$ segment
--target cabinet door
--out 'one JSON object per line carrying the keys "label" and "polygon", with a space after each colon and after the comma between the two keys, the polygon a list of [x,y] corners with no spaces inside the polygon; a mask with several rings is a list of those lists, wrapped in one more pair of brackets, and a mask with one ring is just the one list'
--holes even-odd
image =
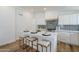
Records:
{"label": "cabinet door", "polygon": [[75,33],[71,33],[70,38],[71,36],[70,40],[72,45],[79,45],[79,34]]}
{"label": "cabinet door", "polygon": [[69,25],[70,23],[70,16],[72,15],[65,15],[63,16],[64,20],[63,21],[64,25]]}
{"label": "cabinet door", "polygon": [[70,23],[69,19],[70,21],[70,15],[62,15],[64,16],[59,16],[59,25],[69,25]]}
{"label": "cabinet door", "polygon": [[44,13],[40,13],[42,12],[35,14],[36,24],[39,25],[46,25],[45,21],[45,17]]}
{"label": "cabinet door", "polygon": [[77,19],[78,26],[79,24],[79,14],[77,14],[78,19],[77,17],[78,21]]}
{"label": "cabinet door", "polygon": [[60,41],[66,43],[70,44],[70,38],[69,33],[65,32],[61,32],[59,36],[60,36],[59,39]]}
{"label": "cabinet door", "polygon": [[79,45],[79,32],[78,35],[78,41],[77,39],[78,43],[78,47]]}
{"label": "cabinet door", "polygon": [[73,14],[71,15],[67,15],[59,16],[59,24],[62,25],[77,25],[79,22],[77,15],[78,14]]}
{"label": "cabinet door", "polygon": [[77,14],[74,14],[70,15],[70,25],[77,25],[77,19],[78,21],[77,16]]}
{"label": "cabinet door", "polygon": [[58,23],[59,25],[63,25],[64,23],[63,24],[64,20],[64,17],[63,16],[59,16],[59,20]]}

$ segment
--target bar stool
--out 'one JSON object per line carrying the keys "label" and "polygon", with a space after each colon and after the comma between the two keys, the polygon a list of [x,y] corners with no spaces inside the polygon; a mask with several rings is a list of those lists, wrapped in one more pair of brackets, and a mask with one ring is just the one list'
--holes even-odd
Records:
{"label": "bar stool", "polygon": [[23,49],[25,49],[26,44],[25,46],[24,42],[24,38],[26,37],[19,37],[19,47]]}
{"label": "bar stool", "polygon": [[[36,37],[27,37],[26,40],[26,42],[29,43],[30,49],[30,51],[32,51],[34,44],[35,41],[37,44],[38,40]],[[31,42],[31,47],[30,45]],[[38,46],[37,49],[38,51]],[[28,41],[29,42],[27,42],[27,41]]]}
{"label": "bar stool", "polygon": [[40,40],[42,41],[38,41],[37,45],[39,46],[39,44],[42,48],[42,53],[43,51],[43,47],[45,47],[46,49],[46,53],[47,51],[48,46],[49,48],[50,46],[50,53],[51,51],[51,42],[47,40]]}

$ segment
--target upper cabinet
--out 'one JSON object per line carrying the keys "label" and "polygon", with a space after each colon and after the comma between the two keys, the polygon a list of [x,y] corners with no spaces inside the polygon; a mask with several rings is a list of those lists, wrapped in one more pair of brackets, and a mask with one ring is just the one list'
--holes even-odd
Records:
{"label": "upper cabinet", "polygon": [[45,18],[45,14],[42,12],[38,13],[36,13],[35,16],[36,24],[39,25],[46,25]]}
{"label": "upper cabinet", "polygon": [[69,16],[71,15],[65,15],[63,16],[59,16],[59,25],[65,25],[69,24],[70,20]]}
{"label": "upper cabinet", "polygon": [[45,14],[45,19],[49,20],[53,19],[57,19],[57,12],[50,11],[46,11]]}
{"label": "upper cabinet", "polygon": [[70,15],[70,25],[77,25],[78,23],[77,22],[78,18],[77,14],[74,14]]}
{"label": "upper cabinet", "polygon": [[70,15],[65,15],[59,16],[59,20],[58,24],[61,25],[77,25],[78,23],[78,15],[77,14],[74,14]]}
{"label": "upper cabinet", "polygon": [[78,18],[77,22],[79,26],[79,14],[77,14]]}

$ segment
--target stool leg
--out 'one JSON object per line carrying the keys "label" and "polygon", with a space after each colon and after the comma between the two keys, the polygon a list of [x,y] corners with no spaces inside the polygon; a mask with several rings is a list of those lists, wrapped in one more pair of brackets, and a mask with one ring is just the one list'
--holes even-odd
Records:
{"label": "stool leg", "polygon": [[33,40],[31,43],[32,47],[31,50],[32,52],[33,46]]}
{"label": "stool leg", "polygon": [[30,48],[30,41],[28,39],[29,43],[28,42],[29,46]]}
{"label": "stool leg", "polygon": [[29,41],[28,45],[29,43],[29,49],[30,47],[29,52],[31,50],[30,45],[30,40],[27,41]]}
{"label": "stool leg", "polygon": [[50,53],[51,51],[51,41],[50,43]]}
{"label": "stool leg", "polygon": [[27,44],[27,39],[26,41],[26,46]]}
{"label": "stool leg", "polygon": [[37,52],[38,50],[38,39],[37,41]]}
{"label": "stool leg", "polygon": [[22,38],[22,43],[21,41],[22,45],[23,46],[21,46],[24,51],[24,38]]}
{"label": "stool leg", "polygon": [[[26,41],[26,46],[27,46],[27,39]],[[27,51],[27,47],[26,47],[26,51]]]}
{"label": "stool leg", "polygon": [[22,44],[24,44],[24,38],[22,38]]}
{"label": "stool leg", "polygon": [[47,51],[47,46],[46,48],[46,53]]}
{"label": "stool leg", "polygon": [[24,37],[22,42],[23,50],[24,48]]}
{"label": "stool leg", "polygon": [[30,41],[28,40],[25,41],[28,43],[27,46],[26,51],[28,51],[28,48],[30,52]]}
{"label": "stool leg", "polygon": [[42,48],[42,53],[43,51],[43,46],[41,46]]}
{"label": "stool leg", "polygon": [[37,52],[39,50],[38,48],[39,46],[37,42],[37,44]]}
{"label": "stool leg", "polygon": [[19,38],[19,49],[21,46],[20,43],[21,45],[21,40]]}

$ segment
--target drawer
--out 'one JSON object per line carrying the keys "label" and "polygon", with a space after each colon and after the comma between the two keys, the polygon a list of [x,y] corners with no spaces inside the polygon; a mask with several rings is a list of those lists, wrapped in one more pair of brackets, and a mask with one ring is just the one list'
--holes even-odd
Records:
{"label": "drawer", "polygon": [[67,32],[61,32],[60,34],[59,32],[58,40],[62,41],[62,42],[75,45],[79,45],[79,33]]}
{"label": "drawer", "polygon": [[75,45],[79,45],[79,34],[74,34],[74,33],[70,35],[70,38],[71,44]]}

